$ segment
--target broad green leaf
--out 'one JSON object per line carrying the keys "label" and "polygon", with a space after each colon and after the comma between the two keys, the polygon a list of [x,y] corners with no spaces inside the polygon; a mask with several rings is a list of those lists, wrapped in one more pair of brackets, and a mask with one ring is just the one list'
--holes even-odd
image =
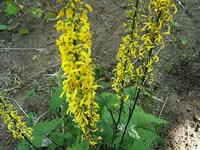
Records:
{"label": "broad green leaf", "polygon": [[127,87],[124,91],[125,96],[129,96],[129,99],[132,100],[134,99],[137,94],[138,90],[137,91],[136,87],[132,86],[133,87],[128,88]]}
{"label": "broad green leaf", "polygon": [[22,141],[18,143],[17,150],[26,150],[30,149],[29,144],[24,140],[22,140]]}
{"label": "broad green leaf", "polygon": [[32,127],[33,129],[33,133],[32,133],[34,138],[33,141],[33,142],[36,146],[40,146],[42,142],[42,141],[44,138],[46,136],[60,124],[61,124],[61,119],[57,119],[57,120],[48,121],[39,123]]}
{"label": "broad green leaf", "polygon": [[118,104],[118,98],[116,94],[109,93],[107,92],[103,92],[102,94],[101,92],[101,97],[100,97],[103,101],[104,103],[110,105],[108,106],[112,106],[115,105],[117,102]]}
{"label": "broad green leaf", "polygon": [[103,139],[103,141],[109,145],[111,143],[112,139],[112,133],[113,135],[112,128],[112,123],[113,123],[109,112],[108,112],[106,108],[103,112],[103,116],[102,114],[103,117],[100,122],[99,121],[98,127],[102,128],[104,131],[99,133],[99,134]]}
{"label": "broad green leaf", "polygon": [[[160,124],[164,124],[168,123],[166,120],[160,119],[155,116],[151,114],[148,114],[143,111],[143,109],[138,106],[136,106],[136,107],[131,120],[125,137],[124,144],[123,144],[126,149],[130,149],[130,150],[134,149],[147,150],[147,149],[152,147],[152,143],[160,143],[163,141],[157,133],[157,130],[156,130]],[[134,126],[135,136],[131,135],[130,130],[131,132],[131,126]],[[128,113],[128,111],[126,108],[126,113]],[[126,121],[124,118],[124,122]]]}
{"label": "broad green leaf", "polygon": [[68,147],[67,150],[89,150],[89,142],[88,141],[84,141],[75,145],[72,145],[72,147]]}
{"label": "broad green leaf", "polygon": [[[139,128],[141,129],[137,129],[138,133],[139,133],[141,138],[139,140],[135,140],[132,146],[131,145],[131,150],[134,149],[142,150],[146,150],[152,148],[152,146],[153,142],[156,143],[161,141],[162,140],[158,135],[157,133],[150,131],[149,131],[145,129]],[[150,149],[152,150],[154,149]]]}
{"label": "broad green leaf", "polygon": [[52,98],[51,99],[51,103],[48,110],[50,112],[56,112],[57,109],[60,108],[60,107],[65,100],[66,99],[64,94],[60,99],[60,96],[63,91],[62,86],[54,88],[54,93]]}
{"label": "broad green leaf", "polygon": [[8,30],[8,26],[6,25],[0,25],[0,31],[7,30]]}
{"label": "broad green leaf", "polygon": [[163,124],[167,124],[168,122],[166,120],[160,119],[155,116],[151,114],[148,114],[143,111],[143,109],[138,106],[136,106],[135,110],[132,117],[133,118],[132,120],[134,124],[138,127],[146,126],[147,125],[151,125],[152,123]]}
{"label": "broad green leaf", "polygon": [[53,142],[60,146],[62,146],[64,143],[64,139],[61,134],[60,132],[52,132],[50,136],[50,139],[53,141],[55,141]]}

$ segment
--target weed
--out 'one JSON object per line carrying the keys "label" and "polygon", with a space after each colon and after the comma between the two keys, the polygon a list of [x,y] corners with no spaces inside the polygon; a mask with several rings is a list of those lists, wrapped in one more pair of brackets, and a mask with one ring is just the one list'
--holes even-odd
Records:
{"label": "weed", "polygon": [[25,99],[30,99],[37,96],[36,91],[35,93],[35,89],[33,89],[29,91],[26,93]]}
{"label": "weed", "polygon": [[193,54],[189,54],[188,52],[186,52],[182,53],[179,57],[179,58],[181,62],[181,63],[186,64],[192,63],[191,62],[195,59],[193,58],[197,55]]}
{"label": "weed", "polygon": [[56,19],[56,14],[54,13],[48,12],[46,13],[45,14],[45,19],[47,23],[50,22],[57,20]]}
{"label": "weed", "polygon": [[171,72],[173,68],[173,64],[169,63],[168,62],[165,66],[165,68],[164,68],[167,73],[170,73]]}
{"label": "weed", "polygon": [[42,15],[44,11],[39,8],[37,8],[33,6],[32,8],[28,10],[29,14],[30,12],[34,18],[41,18]]}
{"label": "weed", "polygon": [[19,11],[19,9],[16,3],[17,2],[15,2],[11,0],[6,0],[6,2],[5,2],[7,6],[5,10],[3,11],[9,16],[11,16],[18,13]]}
{"label": "weed", "polygon": [[25,28],[23,28],[23,30],[22,28],[20,32],[22,36],[23,35],[29,34],[29,30]]}

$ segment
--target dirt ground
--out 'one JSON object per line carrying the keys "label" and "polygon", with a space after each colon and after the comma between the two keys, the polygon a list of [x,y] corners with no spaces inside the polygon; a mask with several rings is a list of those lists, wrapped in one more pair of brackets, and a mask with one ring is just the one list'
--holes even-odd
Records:
{"label": "dirt ground", "polygon": [[[200,0],[177,0],[176,5],[178,9],[178,13],[174,17],[174,21],[172,27],[172,34],[166,40],[166,47],[159,53],[160,57],[160,62],[156,64],[155,75],[153,105],[148,101],[144,101],[142,105],[147,106],[146,110],[151,112],[171,122],[164,127],[164,132],[160,133],[166,144],[166,150],[200,150],[200,47]],[[58,49],[55,44],[55,40],[59,35],[56,31],[54,26],[56,21],[46,23],[43,13],[42,18],[34,18],[25,11],[33,6],[38,7],[47,12],[52,12],[56,13],[61,7],[52,0],[42,0],[37,3],[35,1],[17,0],[19,4],[23,5],[24,9],[17,16],[13,16],[14,21],[11,25],[21,21],[21,26],[10,31],[6,31],[0,32],[0,88],[6,89],[15,106],[17,107],[21,106],[26,113],[35,112],[38,117],[44,114],[47,110],[47,103],[52,94],[52,88],[58,84],[56,80],[60,73],[60,63]],[[106,78],[106,82],[110,83],[112,69],[114,68],[116,63],[115,58],[121,39],[124,34],[123,23],[126,20],[125,15],[127,9],[125,0],[94,0],[87,2],[93,6],[94,12],[89,15],[89,19],[91,23],[91,29],[93,37],[92,53],[96,66],[100,66],[105,70],[104,74]],[[0,120],[0,144],[7,150],[13,150],[16,146],[17,141],[13,140],[11,135],[7,130]],[[4,13],[0,13],[0,24],[7,24],[9,19]],[[30,33],[26,35],[22,36],[19,31],[26,27]],[[4,2],[0,0],[0,9],[6,8]],[[48,117],[48,113],[41,118],[44,119]],[[9,48],[17,48],[15,49],[7,49]],[[22,111],[19,112],[24,115]]]}

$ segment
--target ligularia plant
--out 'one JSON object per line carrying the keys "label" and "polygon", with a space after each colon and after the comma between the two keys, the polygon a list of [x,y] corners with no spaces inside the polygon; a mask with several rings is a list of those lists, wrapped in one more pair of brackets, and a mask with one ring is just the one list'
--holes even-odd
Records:
{"label": "ligularia plant", "polygon": [[165,44],[164,39],[166,35],[170,34],[170,22],[177,10],[173,0],[150,0],[148,7],[145,10],[145,4],[140,0],[128,0],[130,9],[127,12],[127,20],[124,26],[126,29],[126,35],[122,39],[116,58],[117,62],[116,68],[113,70],[114,74],[114,78],[111,89],[112,93],[106,92],[96,92],[98,87],[98,79],[95,80],[95,65],[92,64],[91,51],[91,41],[90,24],[88,21],[88,13],[93,11],[91,6],[81,0],[67,0],[66,5],[64,0],[56,0],[62,5],[64,5],[58,14],[56,27],[57,31],[61,33],[60,38],[56,40],[56,44],[59,48],[61,58],[63,74],[63,82],[62,87],[57,87],[52,97],[48,111],[52,113],[52,119],[35,124],[31,124],[32,128],[27,127],[26,123],[22,121],[23,117],[19,116],[17,111],[13,110],[13,105],[11,105],[7,99],[0,95],[0,114],[5,124],[7,124],[9,129],[13,134],[14,138],[19,138],[24,139],[29,143],[20,142],[18,148],[24,150],[46,148],[50,150],[77,150],[81,149],[88,150],[147,150],[151,150],[159,144],[164,143],[157,132],[160,128],[160,125],[168,122],[153,115],[145,113],[141,107],[137,106],[137,102],[146,86],[146,82],[154,80],[153,74],[154,66],[159,60],[158,54]]}
{"label": "ligularia plant", "polygon": [[87,15],[88,11],[92,12],[91,6],[86,3],[79,0],[69,0],[66,6],[62,9],[58,15],[59,20],[57,23],[56,27],[58,31],[62,31],[62,34],[59,39],[55,42],[59,47],[61,55],[62,64],[62,68],[64,72],[64,76],[66,76],[66,80],[63,81],[63,92],[61,96],[66,92],[66,98],[69,105],[67,112],[73,114],[76,122],[81,129],[83,133],[82,138],[89,140],[92,145],[95,145],[97,139],[101,139],[101,137],[96,137],[94,134],[98,129],[95,123],[99,121],[99,116],[97,113],[99,106],[94,100],[95,94],[96,94],[97,84],[94,77],[94,66],[90,63],[92,63],[91,54],[91,39],[90,26]]}

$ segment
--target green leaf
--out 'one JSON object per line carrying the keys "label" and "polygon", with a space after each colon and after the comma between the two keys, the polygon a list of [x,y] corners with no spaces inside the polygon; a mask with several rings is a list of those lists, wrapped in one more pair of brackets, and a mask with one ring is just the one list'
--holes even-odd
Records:
{"label": "green leaf", "polygon": [[28,112],[29,119],[28,117],[27,124],[29,127],[33,122],[36,117],[35,113],[34,112],[30,112],[29,114]]}
{"label": "green leaf", "polygon": [[33,97],[36,97],[37,95],[35,91],[35,89],[31,89],[33,90],[28,91],[25,96],[25,99],[29,99]]}
{"label": "green leaf", "polygon": [[100,97],[102,100],[104,104],[109,104],[107,105],[112,106],[116,104],[117,102],[118,104],[118,98],[116,94],[109,93],[107,92],[103,92],[102,94],[101,92],[101,97]]}
{"label": "green leaf", "polygon": [[42,142],[42,141],[45,137],[46,136],[60,124],[61,124],[62,119],[55,119],[55,120],[43,122],[39,123],[32,127],[33,129],[33,130],[32,134],[34,138],[33,140],[33,144],[37,145],[35,146],[40,146]]}
{"label": "green leaf", "polygon": [[8,26],[6,25],[0,25],[0,31],[7,30],[8,30]]}
{"label": "green leaf", "polygon": [[0,144],[0,150],[4,150],[4,149]]}
{"label": "green leaf", "polygon": [[145,150],[150,149],[148,150],[153,150],[152,147],[153,142],[157,143],[158,142],[162,141],[162,140],[158,134],[154,132],[146,130],[147,129],[144,129],[140,128],[142,129],[137,129],[138,133],[139,133],[141,138],[139,140],[135,140],[130,150],[134,149],[138,150],[136,149],[141,150]]}
{"label": "green leaf", "polygon": [[8,21],[8,24],[10,24],[14,21],[13,20],[11,17]]}
{"label": "green leaf", "polygon": [[172,21],[171,20],[172,26],[177,27],[181,26],[176,22]]}
{"label": "green leaf", "polygon": [[26,150],[30,149],[29,144],[24,140],[23,140],[20,142],[19,143],[17,147],[17,150]]}
{"label": "green leaf", "polygon": [[40,18],[42,16],[43,12],[44,11],[39,8],[37,8],[33,6],[32,8],[28,10],[29,14],[30,12],[34,18]]}
{"label": "green leaf", "polygon": [[99,80],[101,76],[101,74],[105,71],[100,67],[96,67],[94,71],[95,73],[95,80]]}
{"label": "green leaf", "polygon": [[109,112],[108,113],[107,109],[104,108],[103,115],[101,116],[103,116],[101,120],[98,125],[98,127],[102,128],[103,130],[104,128],[104,131],[99,133],[99,137],[100,135],[103,139],[103,141],[101,142],[107,143],[105,144],[110,145],[112,142],[112,136],[113,132],[111,131],[113,131],[112,124],[113,123]]}
{"label": "green leaf", "polygon": [[29,34],[29,30],[25,28],[20,31],[21,35],[24,35]]}
{"label": "green leaf", "polygon": [[56,19],[56,14],[51,12],[47,12],[46,14],[45,12],[45,20],[48,22],[55,21]]}
{"label": "green leaf", "polygon": [[151,125],[152,123],[163,124],[167,124],[168,122],[168,121],[158,118],[155,116],[151,114],[148,114],[143,111],[143,109],[138,106],[136,106],[135,111],[133,114],[134,115],[133,120],[134,124],[139,127],[145,126],[147,125]]}
{"label": "green leaf", "polygon": [[57,109],[60,108],[60,107],[65,100],[66,98],[65,93],[60,99],[60,96],[63,91],[63,89],[61,85],[60,87],[58,87],[54,88],[54,93],[51,99],[51,103],[48,110],[50,112],[56,112]]}
{"label": "green leaf", "polygon": [[[125,142],[124,145],[125,146],[129,145],[130,149],[136,149],[145,150],[152,147],[152,143],[161,143],[162,139],[160,137],[157,133],[158,126],[161,124],[165,124],[169,123],[165,120],[158,118],[155,116],[151,114],[148,114],[143,111],[143,109],[138,106],[137,105],[133,114],[132,120],[131,120],[127,131],[126,140],[123,141],[128,141],[128,143]],[[131,136],[129,135],[131,130],[131,126],[133,126],[135,130],[139,137],[137,140]],[[128,113],[128,108],[126,111],[127,115]],[[124,121],[126,121],[125,119]]]}
{"label": "green leaf", "polygon": [[73,147],[68,147],[67,150],[89,150],[89,142],[88,141],[84,141],[80,143],[76,143],[78,144],[71,146]]}
{"label": "green leaf", "polygon": [[10,16],[15,14],[19,12],[19,8],[18,8],[16,3],[15,2],[11,0],[7,0],[6,3],[7,6],[5,10],[3,11],[6,12],[8,16]]}
{"label": "green leaf", "polygon": [[52,134],[51,132],[50,139],[53,141],[55,141],[53,142],[57,144],[55,145],[63,146],[64,144],[64,140],[60,132],[53,132]]}
{"label": "green leaf", "polygon": [[138,91],[135,86],[131,86],[133,87],[128,88],[127,87],[124,91],[125,96],[129,96],[130,101],[131,100],[135,99],[135,95],[136,96]]}
{"label": "green leaf", "polygon": [[14,25],[12,25],[8,26],[8,30],[10,31],[15,29],[21,26],[21,25],[20,21],[19,23],[17,23]]}

